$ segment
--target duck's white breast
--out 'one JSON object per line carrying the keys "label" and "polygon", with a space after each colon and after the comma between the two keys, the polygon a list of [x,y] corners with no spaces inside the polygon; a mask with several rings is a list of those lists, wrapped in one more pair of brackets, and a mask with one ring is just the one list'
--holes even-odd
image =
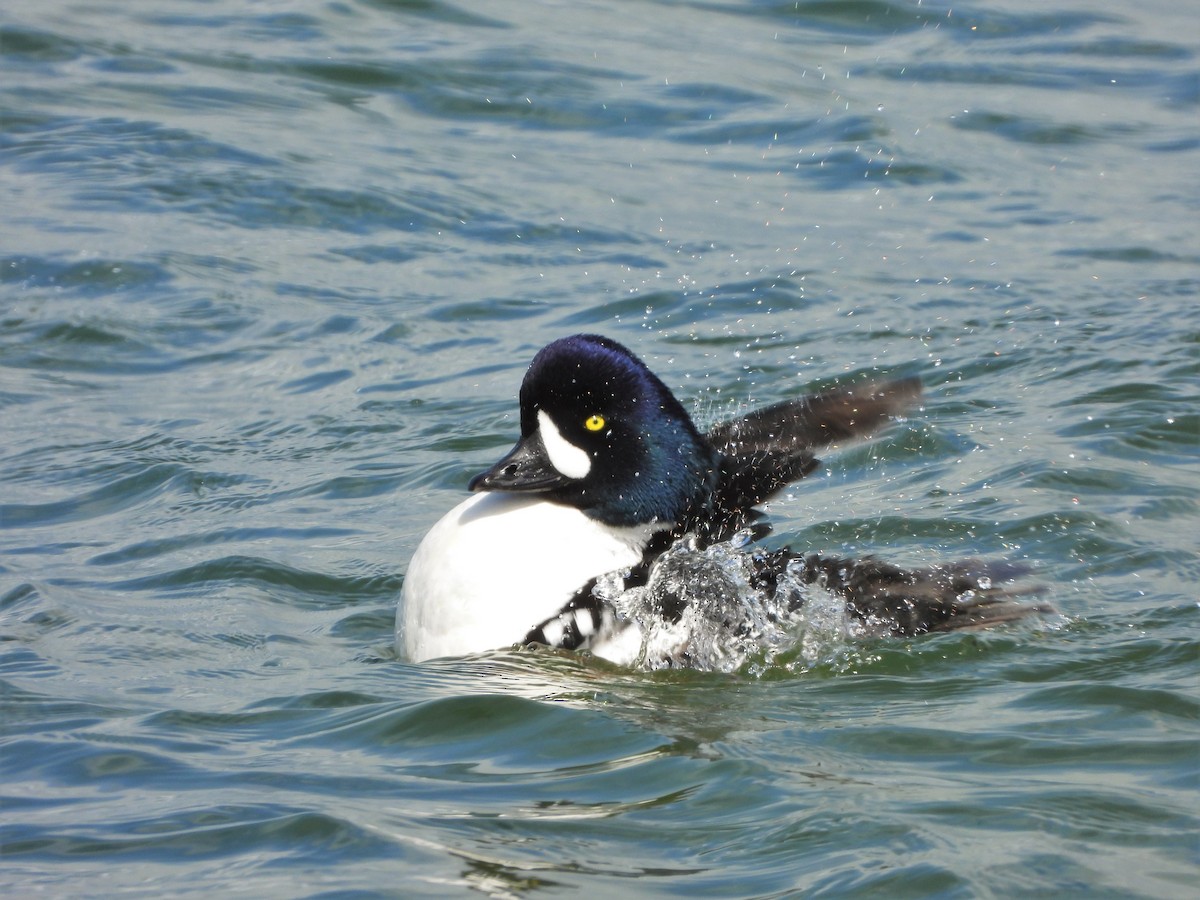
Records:
{"label": "duck's white breast", "polygon": [[445,515],[424,537],[411,560],[404,582],[396,629],[397,649],[411,661],[464,654],[508,646],[521,640],[528,631],[556,614],[590,578],[638,564],[651,529],[615,529],[598,523],[577,510],[522,494],[476,493]]}

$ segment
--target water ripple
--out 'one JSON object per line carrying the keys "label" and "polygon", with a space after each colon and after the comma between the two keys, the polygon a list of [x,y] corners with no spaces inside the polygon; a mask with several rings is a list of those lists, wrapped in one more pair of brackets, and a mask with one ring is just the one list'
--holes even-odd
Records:
{"label": "water ripple", "polygon": [[[1187,896],[1195,881],[1197,695],[1198,353],[1194,172],[1200,140],[1194,18],[1178,4],[787,2],[598,5],[368,1],[298,7],[166,0],[150,5],[8,6],[0,48],[0,171],[6,223],[0,275],[0,706],[5,884],[13,896],[142,893],[168,883],[176,894],[485,895],[1020,895]],[[516,389],[535,349],[575,329],[607,333],[637,349],[704,423],[811,389],[895,373],[922,377],[925,406],[871,444],[829,452],[816,475],[771,504],[772,543],[921,565],[974,557],[1023,565],[1061,614],[990,631],[906,640],[855,639],[816,659],[785,655],[759,673],[627,672],[582,655],[505,650],[414,666],[397,656],[391,630],[406,562],[422,533],[517,436]]]}

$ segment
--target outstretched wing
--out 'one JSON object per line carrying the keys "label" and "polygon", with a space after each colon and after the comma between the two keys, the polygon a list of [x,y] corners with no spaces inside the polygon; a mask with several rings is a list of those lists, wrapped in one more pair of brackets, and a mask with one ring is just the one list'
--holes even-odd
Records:
{"label": "outstretched wing", "polygon": [[919,379],[909,378],[876,382],[849,389],[835,389],[762,408],[713,427],[706,436],[721,455],[721,470],[714,503],[721,531],[739,527],[738,520],[747,521],[754,519],[751,508],[771,497],[788,484],[809,474],[819,465],[814,451],[835,443],[869,436],[894,416],[903,414],[918,402],[922,393]]}
{"label": "outstretched wing", "polygon": [[758,452],[779,452],[816,449],[839,441],[864,437],[876,430],[890,417],[902,414],[916,404],[922,394],[920,380],[914,377],[880,382],[874,382],[848,389],[835,389],[753,410],[745,415],[714,426],[706,435],[717,449],[729,455],[746,455]]}

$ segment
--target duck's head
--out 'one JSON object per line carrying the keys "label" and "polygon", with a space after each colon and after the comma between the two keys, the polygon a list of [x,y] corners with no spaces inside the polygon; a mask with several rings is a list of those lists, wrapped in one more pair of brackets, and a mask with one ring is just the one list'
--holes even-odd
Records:
{"label": "duck's head", "polygon": [[520,388],[521,438],[510,453],[470,482],[471,491],[538,492],[552,501],[576,507],[594,519],[612,525],[679,524],[708,501],[717,477],[719,455],[698,431],[675,396],[637,357],[617,342],[595,335],[577,335],[553,341],[536,355]]}

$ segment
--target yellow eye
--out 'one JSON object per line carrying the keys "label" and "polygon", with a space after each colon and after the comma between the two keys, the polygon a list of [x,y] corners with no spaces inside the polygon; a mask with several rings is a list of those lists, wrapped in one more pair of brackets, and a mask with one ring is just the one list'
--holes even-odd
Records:
{"label": "yellow eye", "polygon": [[604,428],[606,422],[604,418],[598,414],[594,414],[584,421],[584,425],[587,430],[594,432],[596,432]]}

